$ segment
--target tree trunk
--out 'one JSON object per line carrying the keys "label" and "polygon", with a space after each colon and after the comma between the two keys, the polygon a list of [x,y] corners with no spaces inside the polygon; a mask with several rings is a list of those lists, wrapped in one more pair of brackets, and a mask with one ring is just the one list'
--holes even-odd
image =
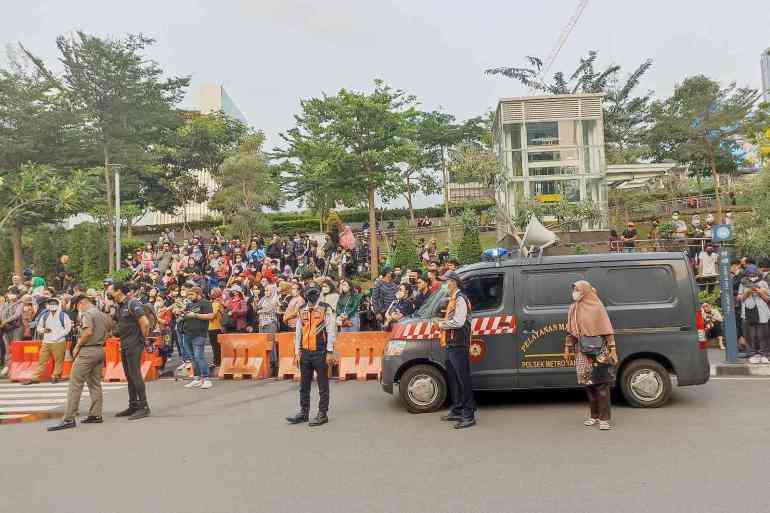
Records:
{"label": "tree trunk", "polygon": [[707,141],[707,146],[709,155],[712,177],[714,183],[715,197],[715,204],[717,213],[716,217],[717,223],[723,223],[723,217],[721,201],[721,196],[719,176],[717,170],[714,151],[712,145]]}
{"label": "tree trunk", "polygon": [[406,185],[408,185],[404,194],[408,207],[412,226],[416,226],[416,222],[415,218],[412,198],[412,194],[410,186],[410,181],[407,177]]}
{"label": "tree trunk", "polygon": [[370,246],[370,268],[372,280],[375,280],[379,275],[378,240],[377,238],[375,200],[375,189],[374,184],[370,182],[368,186],[368,205]]}
{"label": "tree trunk", "polygon": [[113,191],[112,174],[110,168],[110,163],[108,150],[105,144],[103,149],[104,155],[104,174],[106,189],[106,211],[107,233],[108,271],[111,275],[115,270],[115,251],[114,240],[115,231],[113,211]]}
{"label": "tree trunk", "polygon": [[447,245],[452,246],[452,238],[450,222],[449,199],[449,178],[445,155],[445,149],[442,147],[442,168],[444,184],[444,192],[445,214],[445,221],[447,232]]}
{"label": "tree trunk", "polygon": [[23,267],[22,238],[22,226],[16,222],[10,224],[10,232],[13,256],[13,264],[14,274],[18,275],[22,275]]}

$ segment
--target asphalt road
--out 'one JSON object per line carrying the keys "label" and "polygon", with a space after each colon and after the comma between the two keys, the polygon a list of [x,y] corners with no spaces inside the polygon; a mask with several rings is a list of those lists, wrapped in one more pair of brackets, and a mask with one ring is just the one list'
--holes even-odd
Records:
{"label": "asphalt road", "polygon": [[767,407],[770,380],[719,380],[700,387],[675,389],[673,401],[664,409],[642,410],[621,406],[614,409],[616,429],[607,433],[582,427],[585,406],[581,392],[524,392],[482,395],[477,427],[459,432],[439,420],[439,414],[409,415],[396,399],[381,392],[378,383],[332,383],[331,423],[318,428],[285,425],[284,417],[296,410],[298,385],[288,382],[217,382],[211,391],[189,391],[172,381],[153,382],[148,389],[154,416],[134,423],[111,416],[125,404],[125,393],[114,392],[106,396],[106,424],[53,433],[43,430],[51,421],[0,426],[1,482],[0,511],[26,513],[51,512],[107,513],[372,512],[722,512],[765,513],[770,511],[770,411]]}

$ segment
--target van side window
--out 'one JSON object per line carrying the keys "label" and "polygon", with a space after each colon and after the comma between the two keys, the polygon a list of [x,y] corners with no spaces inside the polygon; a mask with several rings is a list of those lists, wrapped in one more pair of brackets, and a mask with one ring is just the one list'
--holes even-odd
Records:
{"label": "van side window", "polygon": [[606,283],[602,295],[610,305],[624,305],[644,303],[670,303],[674,301],[676,284],[672,270],[669,266],[645,266],[632,268],[616,267],[608,269]]}
{"label": "van side window", "polygon": [[525,272],[524,274],[526,285],[526,307],[533,308],[548,308],[556,306],[565,306],[571,304],[571,285],[577,281],[586,279],[586,275],[584,271],[549,271],[543,271]]}
{"label": "van side window", "polygon": [[473,312],[484,310],[493,310],[499,308],[503,301],[504,283],[504,274],[489,274],[491,275],[473,276],[464,280],[465,291],[466,295],[470,301]]}

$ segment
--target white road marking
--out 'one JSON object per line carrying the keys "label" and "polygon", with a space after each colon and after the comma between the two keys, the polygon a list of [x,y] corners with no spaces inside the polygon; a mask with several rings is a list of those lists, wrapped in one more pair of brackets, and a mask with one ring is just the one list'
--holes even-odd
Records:
{"label": "white road marking", "polygon": [[710,380],[715,380],[736,381],[761,381],[770,382],[770,376],[768,377],[711,377]]}

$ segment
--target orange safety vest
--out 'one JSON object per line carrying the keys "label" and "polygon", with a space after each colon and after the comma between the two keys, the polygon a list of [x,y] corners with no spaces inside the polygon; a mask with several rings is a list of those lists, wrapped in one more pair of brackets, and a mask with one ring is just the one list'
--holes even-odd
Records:
{"label": "orange safety vest", "polygon": [[328,337],[326,330],[325,320],[326,308],[321,306],[316,306],[311,309],[303,308],[298,315],[301,323],[302,340],[301,338],[301,348],[310,351],[326,350]]}

